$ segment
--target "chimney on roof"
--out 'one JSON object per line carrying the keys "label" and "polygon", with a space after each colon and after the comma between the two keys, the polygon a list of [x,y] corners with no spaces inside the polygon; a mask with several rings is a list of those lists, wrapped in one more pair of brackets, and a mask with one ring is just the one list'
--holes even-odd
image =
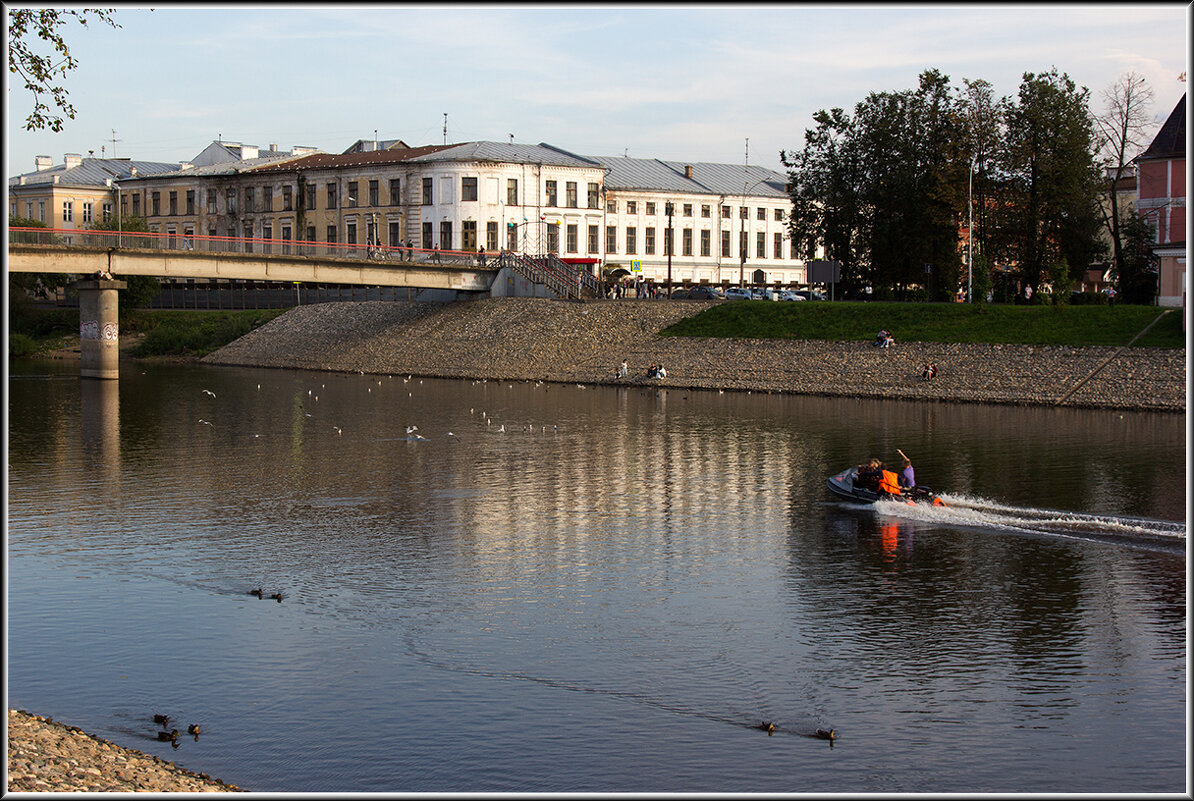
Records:
{"label": "chimney on roof", "polygon": [[138,172],[137,167],[135,166],[131,166],[130,171],[130,176],[132,177],[136,177]]}
{"label": "chimney on roof", "polygon": [[270,143],[269,146],[269,150],[272,151],[277,151],[278,147],[276,143]]}
{"label": "chimney on roof", "polygon": [[257,146],[247,145],[241,145],[241,159],[243,160],[259,158],[259,149]]}
{"label": "chimney on roof", "polygon": [[194,167],[193,163],[184,161],[179,163],[179,168],[183,171],[191,169]]}
{"label": "chimney on roof", "polygon": [[79,154],[73,154],[67,153],[64,157],[66,169],[70,169],[82,165],[82,156]]}
{"label": "chimney on roof", "polygon": [[686,165],[684,168],[685,179],[692,179],[693,175],[693,167],[690,165]]}
{"label": "chimney on roof", "polygon": [[35,157],[36,168],[38,172],[51,168],[53,164],[51,157],[40,155]]}

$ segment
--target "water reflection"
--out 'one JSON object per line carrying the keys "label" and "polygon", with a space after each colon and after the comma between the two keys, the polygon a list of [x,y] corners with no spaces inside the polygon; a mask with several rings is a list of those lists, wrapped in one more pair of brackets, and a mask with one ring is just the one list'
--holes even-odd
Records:
{"label": "water reflection", "polygon": [[[792,771],[838,790],[1070,790],[1054,766],[1078,764],[1084,789],[1167,788],[1180,779],[1184,674],[1184,521],[1171,495],[1184,493],[1184,419],[1168,416],[881,403],[803,398],[250,370],[162,367],[123,376],[116,413],[75,379],[13,378],[10,427],[10,557],[15,577],[13,697],[67,719],[73,710],[117,731],[156,693],[205,710],[205,737],[179,751],[194,767],[267,789],[437,790],[790,791]],[[852,506],[829,495],[824,478],[872,453],[889,457],[897,446],[913,455],[920,479],[947,493],[947,510]],[[798,737],[757,738],[760,719],[776,720],[787,735],[833,726],[843,735],[830,763]],[[469,737],[431,736],[426,721],[448,717]],[[282,605],[247,595],[255,586],[286,595]],[[68,665],[56,647],[65,637],[76,645]],[[113,597],[132,615],[115,620],[108,610]],[[170,677],[140,670],[166,658]],[[92,493],[89,466],[109,471]],[[1093,466],[1084,481],[1069,472],[1075,463]],[[1137,732],[1130,720],[1147,715],[1152,731]],[[367,743],[353,737],[362,725],[379,735]],[[1104,432],[1091,456],[1090,431]]]}

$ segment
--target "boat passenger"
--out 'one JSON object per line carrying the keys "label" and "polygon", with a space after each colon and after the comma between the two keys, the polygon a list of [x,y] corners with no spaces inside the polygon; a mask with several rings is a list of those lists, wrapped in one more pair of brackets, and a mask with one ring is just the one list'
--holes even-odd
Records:
{"label": "boat passenger", "polygon": [[903,465],[899,480],[900,486],[906,489],[911,489],[916,486],[914,469],[910,460],[901,450],[897,449],[903,461]]}
{"label": "boat passenger", "polygon": [[899,479],[896,473],[885,469],[881,469],[881,475],[878,487],[878,492],[893,495],[901,495],[902,491],[899,484]]}
{"label": "boat passenger", "polygon": [[857,474],[854,482],[855,486],[873,491],[878,491],[881,474],[881,462],[876,458],[871,458],[866,464],[858,465]]}

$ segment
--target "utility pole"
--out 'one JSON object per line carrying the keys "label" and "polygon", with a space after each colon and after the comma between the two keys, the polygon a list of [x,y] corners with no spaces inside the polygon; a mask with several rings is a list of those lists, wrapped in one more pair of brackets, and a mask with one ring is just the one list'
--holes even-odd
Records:
{"label": "utility pole", "polygon": [[973,256],[974,242],[973,219],[973,175],[975,164],[975,156],[971,157],[968,179],[969,186],[968,191],[968,240],[967,245],[968,269],[967,302],[973,303],[972,287],[973,283]]}

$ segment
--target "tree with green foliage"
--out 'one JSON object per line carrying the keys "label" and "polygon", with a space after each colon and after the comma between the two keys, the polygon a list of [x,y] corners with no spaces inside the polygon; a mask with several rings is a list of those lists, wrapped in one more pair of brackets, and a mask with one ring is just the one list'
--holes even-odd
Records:
{"label": "tree with green foliage", "polygon": [[818,245],[823,247],[825,258],[840,262],[841,290],[847,295],[859,293],[871,280],[858,243],[858,235],[862,222],[862,203],[859,193],[863,171],[861,159],[852,142],[853,122],[839,107],[829,111],[819,110],[814,116],[816,127],[805,132],[805,145],[802,150],[791,153],[780,151],[781,161],[788,170],[793,207],[789,219],[789,231],[798,253],[808,259],[816,258]]}
{"label": "tree with green foliage", "polygon": [[1141,215],[1130,214],[1121,225],[1120,233],[1122,238],[1122,260],[1118,266],[1113,265],[1113,277],[1119,288],[1119,300],[1124,303],[1139,304],[1152,304],[1155,300],[1158,288],[1159,261],[1153,249],[1156,238],[1155,227],[1149,219]]}
{"label": "tree with green foliage", "polygon": [[1081,274],[1104,249],[1099,239],[1100,218],[1097,198],[1102,185],[1094,159],[1093,123],[1088,108],[1088,89],[1077,87],[1069,77],[1055,70],[1042,74],[1024,73],[1017,100],[1004,99],[1007,128],[1000,164],[1003,198],[997,205],[1000,212],[1002,254],[997,254],[1017,265],[1021,280],[1036,291],[1052,265],[1065,261],[1074,279]]}
{"label": "tree with green foliage", "polygon": [[[64,118],[75,119],[75,109],[69,101],[67,89],[57,82],[66,78],[79,62],[73,57],[62,33],[63,26],[72,19],[86,28],[90,17],[115,28],[121,27],[113,19],[116,8],[96,9],[7,8],[8,20],[8,49],[9,71],[24,80],[24,88],[33,94],[34,108],[25,121],[25,130],[49,129],[59,133],[63,128]],[[47,93],[60,113],[56,113],[42,98]],[[37,52],[47,45],[49,52]]]}

